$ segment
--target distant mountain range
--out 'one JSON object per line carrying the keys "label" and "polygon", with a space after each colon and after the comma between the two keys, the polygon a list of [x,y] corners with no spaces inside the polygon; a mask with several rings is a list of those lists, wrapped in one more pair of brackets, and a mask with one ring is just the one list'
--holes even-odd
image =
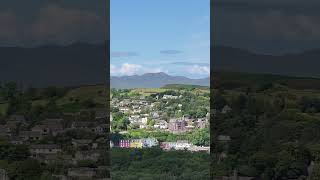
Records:
{"label": "distant mountain range", "polygon": [[242,49],[223,46],[218,46],[213,48],[212,47],[213,69],[215,71],[227,71],[238,72],[273,74],[293,76],[316,77],[320,77],[320,72],[319,68],[320,64],[320,49],[306,51],[301,53],[278,55],[268,55],[258,54]]}
{"label": "distant mountain range", "polygon": [[29,85],[38,87],[45,86],[68,86],[89,85],[106,83],[107,79],[106,70],[107,72],[108,53],[109,53],[107,45],[99,44],[76,43],[67,46],[49,45],[37,47],[0,47],[0,83],[11,81],[15,81],[22,85],[29,86]]}
{"label": "distant mountain range", "polygon": [[210,78],[196,79],[191,79],[186,77],[180,76],[171,76],[165,73],[161,72],[159,73],[149,73],[141,75],[126,76],[116,77],[115,76],[111,77],[111,87],[114,88],[124,89],[129,88],[157,88],[162,87],[168,84],[181,84],[192,85],[209,86],[210,84]]}
{"label": "distant mountain range", "polygon": [[[76,43],[66,46],[49,45],[31,48],[17,47],[0,47],[0,83],[8,81],[14,81],[26,85],[38,86],[59,85],[79,85],[102,84],[107,81],[107,66],[109,54],[109,46],[99,44]],[[242,49],[223,46],[217,46],[212,48],[212,66],[214,71],[258,73],[284,75],[293,76],[320,77],[320,49],[311,50],[299,53],[280,55],[268,55],[258,54]],[[209,78],[203,79],[191,79],[179,76],[172,76],[162,73],[157,73],[153,74],[147,74],[140,76],[111,77],[111,84],[115,87],[123,88],[140,87],[159,87],[168,84],[180,84],[209,85]]]}

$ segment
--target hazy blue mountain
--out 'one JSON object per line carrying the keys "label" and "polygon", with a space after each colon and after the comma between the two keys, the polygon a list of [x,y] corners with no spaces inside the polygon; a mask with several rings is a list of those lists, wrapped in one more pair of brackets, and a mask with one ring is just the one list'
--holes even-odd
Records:
{"label": "hazy blue mountain", "polygon": [[158,88],[164,86],[168,84],[183,84],[194,85],[209,86],[210,82],[210,78],[198,79],[191,79],[186,77],[180,76],[171,76],[162,72],[158,73],[149,73],[141,75],[125,76],[117,77],[115,76],[111,77],[111,87],[114,88],[118,88],[122,89],[129,88]]}

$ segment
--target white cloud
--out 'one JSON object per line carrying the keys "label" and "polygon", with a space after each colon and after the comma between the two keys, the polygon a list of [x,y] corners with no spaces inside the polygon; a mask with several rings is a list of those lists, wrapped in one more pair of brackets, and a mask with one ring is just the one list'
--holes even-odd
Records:
{"label": "white cloud", "polygon": [[189,73],[194,74],[198,74],[202,75],[203,74],[208,74],[206,75],[210,74],[210,68],[208,66],[204,66],[194,65],[187,68],[187,69]]}
{"label": "white cloud", "polygon": [[122,75],[129,75],[129,76],[131,75],[138,74],[142,67],[141,65],[135,64],[124,63],[119,70],[119,73]]}
{"label": "white cloud", "polygon": [[117,73],[117,67],[115,65],[111,64],[110,65],[110,74],[113,75]]}
{"label": "white cloud", "polygon": [[147,73],[153,73],[164,72],[168,72],[166,71],[165,71],[161,68],[156,68],[139,65],[140,64],[123,63],[122,65],[117,67],[116,65],[111,64],[110,67],[110,74],[113,76],[126,76],[139,75]]}

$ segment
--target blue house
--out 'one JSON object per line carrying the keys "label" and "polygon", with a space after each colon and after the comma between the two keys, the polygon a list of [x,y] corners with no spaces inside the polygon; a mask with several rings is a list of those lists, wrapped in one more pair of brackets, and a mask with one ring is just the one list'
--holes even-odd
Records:
{"label": "blue house", "polygon": [[150,147],[157,146],[159,143],[157,139],[155,138],[147,138],[143,139],[143,147]]}

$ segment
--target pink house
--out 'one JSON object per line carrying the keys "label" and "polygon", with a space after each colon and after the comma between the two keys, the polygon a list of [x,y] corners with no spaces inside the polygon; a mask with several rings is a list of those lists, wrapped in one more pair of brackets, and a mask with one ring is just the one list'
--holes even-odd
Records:
{"label": "pink house", "polygon": [[119,144],[121,148],[130,148],[130,140],[120,140],[120,143]]}

